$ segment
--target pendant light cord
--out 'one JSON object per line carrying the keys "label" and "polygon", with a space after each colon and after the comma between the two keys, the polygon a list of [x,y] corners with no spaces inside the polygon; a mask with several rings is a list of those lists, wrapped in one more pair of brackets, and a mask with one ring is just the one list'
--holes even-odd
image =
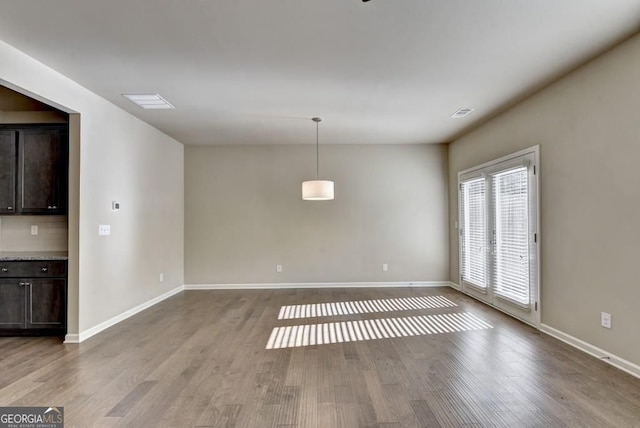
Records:
{"label": "pendant light cord", "polygon": [[320,122],[316,121],[316,179],[319,180],[319,123]]}

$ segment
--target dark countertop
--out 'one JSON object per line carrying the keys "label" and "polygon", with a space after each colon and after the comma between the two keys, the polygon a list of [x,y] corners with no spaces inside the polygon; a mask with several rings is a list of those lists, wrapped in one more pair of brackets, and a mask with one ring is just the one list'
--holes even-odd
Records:
{"label": "dark countertop", "polygon": [[36,261],[55,260],[68,260],[68,252],[58,251],[0,251],[0,261],[15,261],[32,260]]}

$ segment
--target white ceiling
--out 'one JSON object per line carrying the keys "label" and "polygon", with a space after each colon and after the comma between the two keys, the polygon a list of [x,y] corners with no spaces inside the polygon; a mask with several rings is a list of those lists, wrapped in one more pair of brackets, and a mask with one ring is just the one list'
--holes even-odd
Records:
{"label": "white ceiling", "polygon": [[[444,143],[640,29],[640,0],[373,0],[367,3],[356,0],[6,0],[0,2],[0,36],[4,41],[57,70],[185,144],[315,144],[315,125],[308,119],[321,115],[320,143]],[[123,98],[120,93],[159,93],[177,109],[145,111]],[[460,107],[471,107],[476,110],[464,119],[449,118]]]}

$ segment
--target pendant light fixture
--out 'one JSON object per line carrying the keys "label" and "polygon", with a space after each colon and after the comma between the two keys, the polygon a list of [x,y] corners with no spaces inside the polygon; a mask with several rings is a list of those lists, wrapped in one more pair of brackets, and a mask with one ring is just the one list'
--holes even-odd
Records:
{"label": "pendant light fixture", "polygon": [[303,200],[313,200],[317,201],[330,200],[334,200],[334,182],[332,181],[319,179],[319,123],[323,120],[318,117],[311,118],[316,124],[316,180],[303,181],[302,186],[302,196]]}

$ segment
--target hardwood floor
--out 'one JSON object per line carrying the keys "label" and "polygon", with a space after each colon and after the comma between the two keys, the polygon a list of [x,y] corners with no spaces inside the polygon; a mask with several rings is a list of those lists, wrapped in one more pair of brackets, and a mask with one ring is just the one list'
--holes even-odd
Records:
{"label": "hardwood floor", "polygon": [[[448,288],[411,289],[357,289],[218,291],[187,291],[173,297],[78,345],[64,345],[52,338],[0,338],[0,406],[64,406],[66,427],[486,427],[640,427],[640,380],[633,377]],[[282,349],[265,349],[273,329],[279,327],[382,318],[397,319],[387,332],[397,329],[399,337],[357,340],[364,335],[346,332],[339,343],[293,347],[297,341],[282,339]],[[386,305],[394,311],[278,320],[283,305],[407,298],[421,296],[443,296],[459,306],[400,310],[398,306]],[[453,324],[429,335],[427,318],[410,322],[405,318],[468,312],[494,327],[468,330]]]}

